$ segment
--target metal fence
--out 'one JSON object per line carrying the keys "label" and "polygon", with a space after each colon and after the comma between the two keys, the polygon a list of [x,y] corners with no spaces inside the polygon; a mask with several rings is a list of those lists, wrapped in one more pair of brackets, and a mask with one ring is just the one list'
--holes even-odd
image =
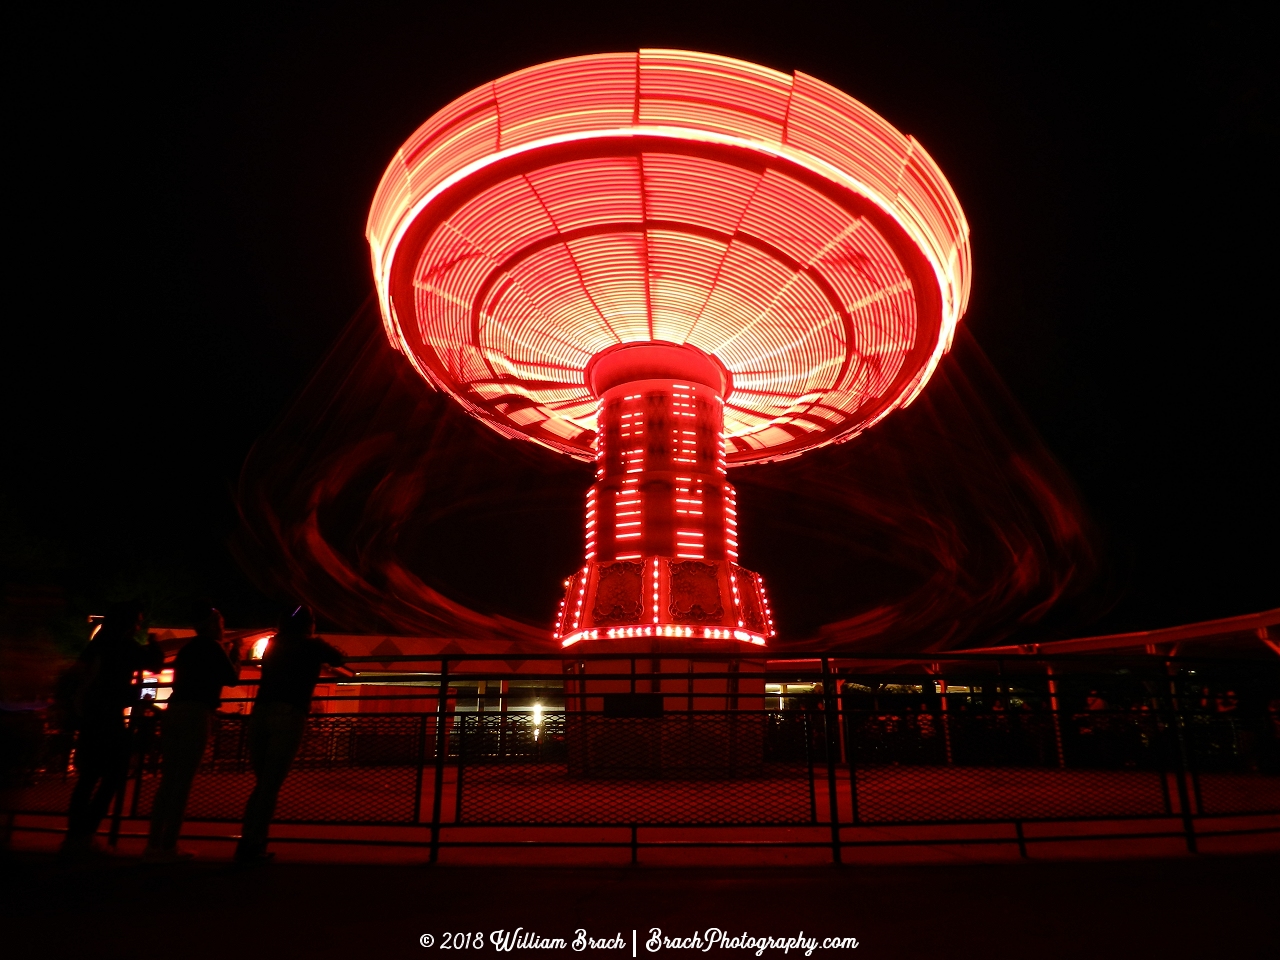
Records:
{"label": "metal fence", "polygon": [[[276,820],[299,825],[426,827],[431,859],[465,828],[630,827],[633,857],[645,827],[744,828],[743,839],[695,841],[701,845],[757,842],[748,827],[820,827],[823,842],[839,861],[853,827],[1013,823],[1025,854],[1024,823],[1166,818],[1192,851],[1206,818],[1280,813],[1280,670],[1274,662],[1224,663],[1154,659],[954,658],[944,663],[817,657],[749,661],[665,654],[660,657],[545,657],[544,672],[513,675],[498,657],[428,662],[399,657],[404,674],[379,677],[376,697],[337,693],[319,702],[280,798]],[[191,793],[188,820],[238,822],[253,784],[248,745],[249,714],[218,715]],[[74,781],[74,740],[47,728],[25,763],[13,795],[15,813],[62,813]],[[131,720],[138,748],[128,787],[116,807],[113,831],[125,820],[148,817],[162,770],[156,715],[141,712]],[[518,831],[476,843],[529,843]]]}

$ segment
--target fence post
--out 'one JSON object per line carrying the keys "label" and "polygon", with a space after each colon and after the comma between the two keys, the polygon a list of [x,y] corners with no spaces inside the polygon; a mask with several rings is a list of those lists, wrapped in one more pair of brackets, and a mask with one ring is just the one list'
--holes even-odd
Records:
{"label": "fence post", "polygon": [[462,807],[462,796],[465,762],[465,757],[468,735],[468,716],[459,714],[456,721],[459,726],[458,752],[455,781],[455,799],[454,820],[455,824],[461,821]]}
{"label": "fence post", "polygon": [[1160,785],[1163,810],[1166,816],[1172,817],[1174,813],[1170,783],[1171,772],[1169,734],[1170,717],[1157,683],[1147,684],[1147,692],[1151,694],[1148,700],[1152,721],[1150,747],[1154,757]]}
{"label": "fence post", "polygon": [[1060,711],[1060,706],[1057,694],[1057,682],[1054,677],[1053,666],[1051,662],[1046,664],[1050,709],[1054,735],[1058,766],[1060,769],[1065,768],[1065,758]]}
{"label": "fence post", "polygon": [[1176,740],[1175,751],[1176,781],[1187,849],[1191,853],[1197,853],[1197,847],[1193,817],[1191,810],[1189,793],[1186,785],[1187,767],[1182,719],[1180,715],[1175,715],[1173,726]]}
{"label": "fence post", "polygon": [[500,713],[498,743],[498,758],[505,758],[506,752],[508,709],[509,680],[500,680]]}
{"label": "fence post", "polygon": [[829,657],[822,657],[822,664],[825,708],[824,728],[826,739],[827,778],[831,827],[832,856],[835,863],[842,864],[842,858],[835,765],[838,748],[838,730],[834,727],[837,720],[837,714],[833,692],[833,676],[830,669]]}
{"label": "fence post", "polygon": [[416,775],[412,821],[415,825],[420,822],[421,813],[422,785],[425,769],[425,753],[427,734],[427,715],[425,712],[420,716],[416,763]]}
{"label": "fence post", "polygon": [[810,807],[810,821],[816,824],[816,797],[812,750],[812,734],[809,719],[810,710],[806,709],[802,711],[803,734],[808,775],[809,803]]}
{"label": "fence post", "polygon": [[854,712],[843,712],[843,701],[841,707],[842,728],[845,730],[846,756],[851,799],[851,822],[855,825],[860,824],[860,818],[855,754],[857,744],[854,736],[853,723]]}
{"label": "fence post", "polygon": [[1173,665],[1166,660],[1166,671],[1170,676],[1170,685],[1172,716],[1172,722],[1165,729],[1172,728],[1175,740],[1174,745],[1175,777],[1187,848],[1190,853],[1197,853],[1197,845],[1189,794],[1186,783],[1189,760],[1184,734],[1183,713],[1177,694],[1177,682]]}
{"label": "fence post", "polygon": [[449,664],[448,659],[442,659],[437,709],[436,728],[436,761],[434,781],[431,839],[429,862],[436,863],[438,859],[445,757],[447,750],[447,699]]}
{"label": "fence post", "polygon": [[941,679],[938,683],[938,689],[940,704],[940,718],[943,731],[946,760],[948,765],[953,765],[953,750],[948,707],[947,686],[946,679]]}

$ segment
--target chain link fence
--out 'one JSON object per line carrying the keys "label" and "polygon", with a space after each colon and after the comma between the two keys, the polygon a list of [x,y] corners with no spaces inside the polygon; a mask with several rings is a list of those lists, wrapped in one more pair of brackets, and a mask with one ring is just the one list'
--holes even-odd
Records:
{"label": "chain link fence", "polygon": [[[1166,660],[1118,673],[1036,661],[1017,674],[968,672],[873,674],[854,661],[772,660],[752,678],[735,671],[723,674],[727,693],[715,700],[717,673],[701,671],[699,694],[642,696],[644,710],[591,709],[590,685],[616,690],[617,676],[588,677],[566,694],[561,661],[549,663],[539,689],[546,706],[530,709],[527,695],[483,693],[498,672],[453,673],[446,703],[437,702],[436,688],[418,688],[402,712],[360,712],[362,706],[395,707],[382,686],[376,702],[337,696],[309,718],[302,746],[281,794],[275,819],[298,824],[431,826],[437,843],[441,826],[507,827],[580,826],[832,827],[849,826],[1171,817],[1188,818],[1280,813],[1280,676],[1274,668],[1199,671]],[[249,714],[219,714],[190,793],[188,820],[238,822],[254,782],[249,748]],[[5,791],[12,814],[64,814],[74,780],[75,737],[47,726],[29,743]],[[137,748],[121,816],[147,819],[163,771],[156,716],[141,714],[131,720]],[[643,681],[659,691],[668,676],[685,683],[689,670],[647,674]],[[467,684],[475,679],[477,695],[468,708]],[[698,696],[711,705],[688,710]]]}

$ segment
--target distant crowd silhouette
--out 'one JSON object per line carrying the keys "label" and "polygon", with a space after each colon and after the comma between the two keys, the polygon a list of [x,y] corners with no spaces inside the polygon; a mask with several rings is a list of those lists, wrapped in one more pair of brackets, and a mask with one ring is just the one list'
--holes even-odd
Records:
{"label": "distant crowd silhouette", "polygon": [[[164,651],[150,634],[140,643],[145,611],[136,600],[112,604],[76,664],[63,677],[57,694],[64,725],[74,729],[76,782],[69,805],[67,830],[59,855],[69,861],[104,855],[94,840],[115,799],[123,792],[133,751],[134,733],[125,718],[144,707],[140,671],[159,672],[165,665]],[[313,611],[303,605],[288,607],[262,657],[260,679],[249,722],[249,750],[255,785],[246,805],[235,860],[243,865],[269,862],[268,836],[278,797],[300,747],[316,684],[325,666],[345,673],[343,653],[316,636]],[[161,781],[155,797],[144,860],[162,863],[190,859],[193,855],[177,846],[191,789],[207,744],[212,721],[222,705],[223,689],[238,684],[242,654],[237,641],[226,638],[222,613],[206,605],[195,623],[195,634],[177,653],[170,696],[160,717]]]}

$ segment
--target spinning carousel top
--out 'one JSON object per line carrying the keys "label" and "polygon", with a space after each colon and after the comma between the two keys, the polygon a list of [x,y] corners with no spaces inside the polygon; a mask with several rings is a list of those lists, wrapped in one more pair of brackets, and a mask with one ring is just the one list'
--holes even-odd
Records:
{"label": "spinning carousel top", "polygon": [[[377,189],[366,229],[387,336],[425,378],[493,428],[584,460],[598,460],[602,392],[590,373],[622,345],[650,342],[692,348],[689,362],[718,370],[711,390],[722,402],[723,450],[716,455],[727,466],[780,459],[852,437],[918,395],[949,346],[971,284],[968,227],[953,191],[920,144],[847,95],[802,73],[787,75],[740,60],[683,51],[644,50],[560,60],[519,71],[463,95],[426,121],[398,151]],[[678,362],[670,377],[690,379]]]}

